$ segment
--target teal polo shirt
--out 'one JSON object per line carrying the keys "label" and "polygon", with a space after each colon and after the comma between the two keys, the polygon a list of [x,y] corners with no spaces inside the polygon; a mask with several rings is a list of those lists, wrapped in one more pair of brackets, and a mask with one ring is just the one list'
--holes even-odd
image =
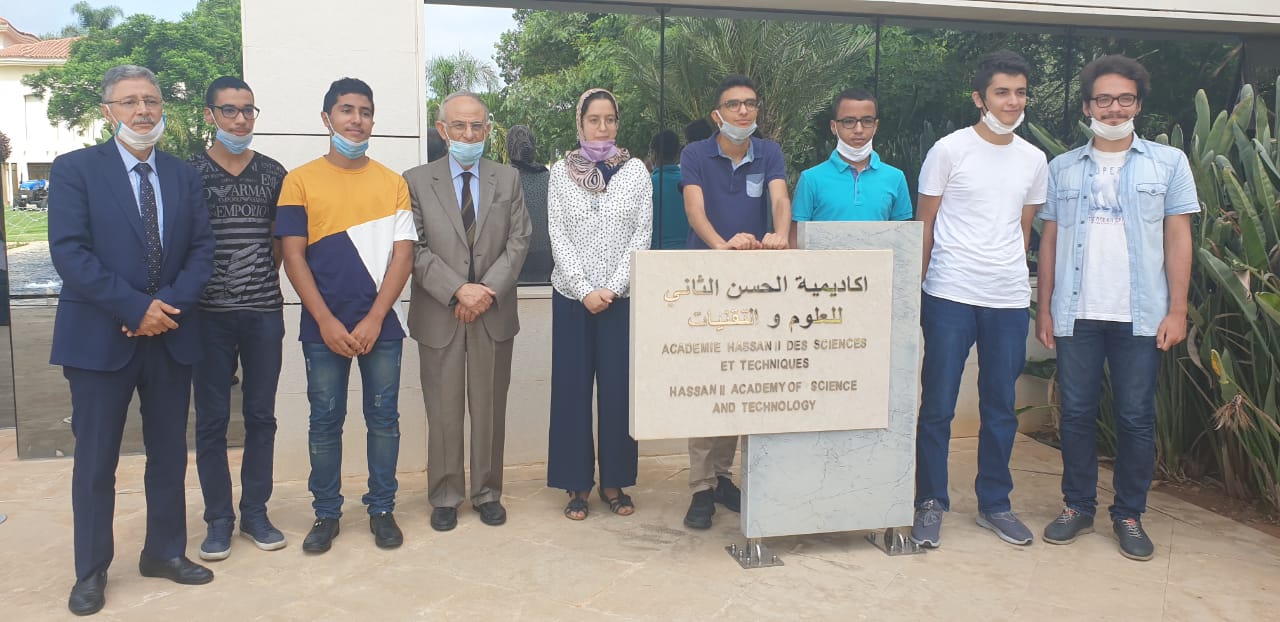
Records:
{"label": "teal polo shirt", "polygon": [[913,209],[905,175],[900,169],[882,162],[873,150],[868,166],[860,173],[841,158],[837,151],[833,151],[829,159],[801,173],[792,205],[793,221],[897,221],[913,219]]}

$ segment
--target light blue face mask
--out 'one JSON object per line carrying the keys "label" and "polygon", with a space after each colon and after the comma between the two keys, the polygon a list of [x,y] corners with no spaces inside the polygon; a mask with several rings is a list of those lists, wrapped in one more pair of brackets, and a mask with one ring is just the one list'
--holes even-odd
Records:
{"label": "light blue face mask", "polygon": [[357,143],[346,138],[339,133],[333,130],[330,121],[331,143],[336,150],[345,157],[349,159],[354,160],[364,156],[368,148],[368,139]]}
{"label": "light blue face mask", "polygon": [[240,155],[248,149],[253,139],[252,132],[242,137],[219,128],[216,133],[216,140],[220,143],[233,155]]}
{"label": "light blue face mask", "polygon": [[477,163],[482,156],[486,145],[485,141],[473,143],[466,143],[459,141],[451,140],[449,146],[449,151],[451,155],[460,165],[467,166],[471,166]]}

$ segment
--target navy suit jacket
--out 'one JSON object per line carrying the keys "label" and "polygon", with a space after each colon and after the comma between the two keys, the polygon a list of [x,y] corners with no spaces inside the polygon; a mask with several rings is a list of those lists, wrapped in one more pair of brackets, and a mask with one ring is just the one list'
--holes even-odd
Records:
{"label": "navy suit jacket", "polygon": [[155,167],[164,209],[163,254],[159,290],[153,295],[146,294],[147,270],[144,229],[136,197],[114,140],[62,155],[54,160],[50,176],[48,208],[48,231],[52,261],[63,282],[54,325],[51,364],[100,371],[115,371],[124,367],[134,355],[138,338],[128,338],[121,330],[122,325],[136,331],[153,299],[158,299],[182,310],[174,319],[180,326],[159,336],[176,362],[189,366],[201,356],[197,306],[203,288],[212,273],[214,242],[199,174],[186,162],[157,150]]}

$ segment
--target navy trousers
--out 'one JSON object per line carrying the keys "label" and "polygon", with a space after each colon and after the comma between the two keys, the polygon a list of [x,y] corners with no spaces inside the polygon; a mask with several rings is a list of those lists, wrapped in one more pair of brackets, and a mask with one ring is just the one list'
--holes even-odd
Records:
{"label": "navy trousers", "polygon": [[113,558],[113,518],[115,499],[115,476],[128,406],[135,391],[139,394],[146,458],[145,474],[146,534],[142,552],[152,558],[165,560],[184,555],[186,539],[184,482],[187,464],[186,432],[191,390],[191,367],[177,363],[169,354],[162,337],[138,337],[135,355],[121,370],[106,372],[64,367],[64,374],[70,385],[73,412],[72,430],[76,439],[72,486],[76,580],[83,580],[107,569]]}
{"label": "navy trousers", "polygon": [[637,474],[637,442],[629,435],[629,299],[617,298],[604,312],[591,314],[582,303],[553,292],[552,382],[547,483],[549,487],[574,491],[586,491],[594,488],[596,453],[593,449],[592,394],[595,387],[598,431],[595,446],[598,450],[601,488],[618,488],[634,486]]}

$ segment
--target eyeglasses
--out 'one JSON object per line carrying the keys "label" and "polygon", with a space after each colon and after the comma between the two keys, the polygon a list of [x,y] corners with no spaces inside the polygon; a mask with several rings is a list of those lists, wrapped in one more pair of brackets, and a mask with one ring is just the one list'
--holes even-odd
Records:
{"label": "eyeglasses", "polygon": [[589,116],[583,119],[583,124],[598,127],[602,126],[608,128],[617,126],[619,122],[618,117],[610,115],[603,117]]}
{"label": "eyeglasses", "polygon": [[473,134],[483,133],[488,127],[488,122],[474,122],[470,123],[460,122],[453,122],[446,125],[451,134],[460,135],[470,130]]}
{"label": "eyeglasses", "polygon": [[745,107],[749,111],[754,111],[759,109],[761,105],[761,100],[757,99],[749,99],[745,100],[729,100],[722,103],[721,107],[727,110],[734,111],[738,111]]}
{"label": "eyeglasses", "polygon": [[261,110],[255,106],[247,106],[242,108],[238,108],[232,105],[225,105],[221,106],[210,106],[210,110],[217,110],[224,119],[235,119],[237,115],[243,115],[246,120],[254,120]]}
{"label": "eyeglasses", "polygon": [[136,109],[141,105],[148,109],[157,109],[163,104],[162,100],[155,98],[144,98],[140,100],[136,99],[115,100],[107,101],[106,104],[113,104],[128,109]]}
{"label": "eyeglasses", "polygon": [[834,120],[844,129],[854,129],[859,125],[868,129],[874,127],[878,122],[878,118],[870,116],[857,118],[853,117],[842,118]]}
{"label": "eyeglasses", "polygon": [[1135,104],[1137,100],[1136,94],[1126,93],[1118,96],[1106,95],[1099,95],[1090,99],[1099,107],[1104,108],[1110,107],[1113,103],[1118,103],[1122,107],[1129,107]]}

